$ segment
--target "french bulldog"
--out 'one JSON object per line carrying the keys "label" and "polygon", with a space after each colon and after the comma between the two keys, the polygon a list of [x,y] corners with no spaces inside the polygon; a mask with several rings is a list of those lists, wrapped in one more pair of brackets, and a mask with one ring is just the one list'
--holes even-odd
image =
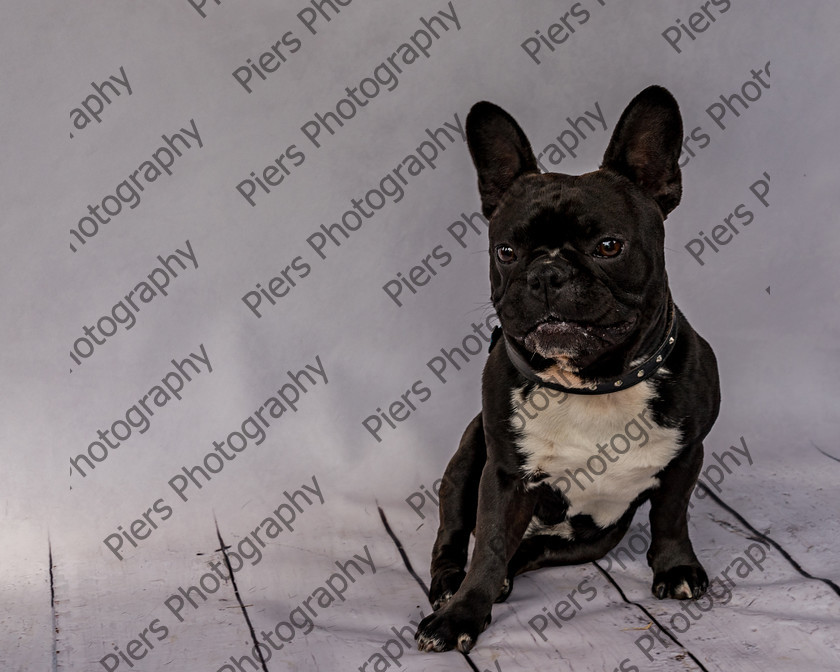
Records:
{"label": "french bulldog", "polygon": [[[430,600],[435,610],[420,623],[416,635],[421,651],[470,650],[490,622],[491,606],[509,596],[515,575],[546,566],[584,563],[602,558],[623,538],[638,507],[649,499],[651,540],[646,559],[653,572],[652,592],[657,598],[698,599],[708,588],[708,578],[693,549],[687,528],[687,507],[703,461],[703,441],[717,417],[720,401],[717,365],[712,349],[692,328],[672,299],[664,262],[664,220],[680,201],[682,188],[679,158],[683,134],[678,104],[666,89],[653,85],[636,96],[621,115],[598,170],[580,175],[541,173],[525,134],[509,113],[486,101],[472,107],[466,122],[467,141],[477,173],[483,214],[488,218],[491,298],[500,323],[482,375],[482,411],[470,422],[444,474],[440,490],[440,525],[432,555]],[[475,543],[467,572],[468,542],[474,531]]]}

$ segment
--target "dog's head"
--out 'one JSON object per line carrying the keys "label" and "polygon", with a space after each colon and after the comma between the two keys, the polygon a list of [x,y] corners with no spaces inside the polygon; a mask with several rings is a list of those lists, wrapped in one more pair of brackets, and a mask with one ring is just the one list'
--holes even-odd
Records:
{"label": "dog's head", "polygon": [[681,176],[678,162],[682,140],[682,124],[677,103],[667,90],[653,86],[642,91],[626,108],[614,131],[599,170],[576,176],[554,173],[541,174],[526,136],[511,116],[492,103],[480,102],[473,107],[467,119],[467,139],[477,172],[483,212],[489,219],[491,297],[507,339],[532,360],[538,359],[546,366],[554,362],[567,371],[597,370],[606,360],[623,367],[637,354],[668,305],[668,287],[664,264],[664,218],[681,200]]}

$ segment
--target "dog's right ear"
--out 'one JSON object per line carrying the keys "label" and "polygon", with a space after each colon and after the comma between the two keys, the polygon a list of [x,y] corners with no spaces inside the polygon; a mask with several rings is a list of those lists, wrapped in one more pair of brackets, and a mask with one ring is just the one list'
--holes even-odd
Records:
{"label": "dog's right ear", "polygon": [[661,86],[649,86],[633,99],[621,115],[604,156],[602,167],[627,177],[657,202],[665,217],[680,203],[682,191],[681,173],[679,163],[683,139],[683,127],[678,105],[672,94]]}
{"label": "dog's right ear", "polygon": [[466,132],[469,149],[478,174],[478,183],[483,213],[488,219],[496,209],[503,195],[520,175],[539,172],[535,157],[526,136],[514,119],[500,107],[483,100],[473,106],[466,120]]}

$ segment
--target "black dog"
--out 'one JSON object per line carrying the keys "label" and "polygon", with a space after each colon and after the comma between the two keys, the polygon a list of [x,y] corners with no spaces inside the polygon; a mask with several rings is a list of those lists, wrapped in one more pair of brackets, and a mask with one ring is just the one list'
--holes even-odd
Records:
{"label": "black dog", "polygon": [[[476,167],[483,212],[489,219],[491,299],[501,324],[484,370],[481,413],[469,424],[443,478],[440,495],[440,526],[433,552],[430,598],[436,611],[421,622],[416,636],[421,650],[470,649],[489,622],[492,603],[508,598],[514,575],[544,566],[583,563],[601,558],[622,539],[639,504],[650,499],[651,541],[647,559],[654,573],[652,591],[657,598],[697,598],[705,592],[709,581],[693,550],[687,531],[687,504],[702,464],[702,442],[717,417],[720,397],[716,361],[710,346],[695,332],[672,301],[664,264],[664,219],[680,201],[682,122],[675,99],[662,87],[648,87],[631,102],[619,120],[599,170],[578,176],[540,172],[526,136],[510,115],[487,101],[475,104],[467,119],[468,144]],[[469,535],[475,531],[475,549],[465,574]]]}

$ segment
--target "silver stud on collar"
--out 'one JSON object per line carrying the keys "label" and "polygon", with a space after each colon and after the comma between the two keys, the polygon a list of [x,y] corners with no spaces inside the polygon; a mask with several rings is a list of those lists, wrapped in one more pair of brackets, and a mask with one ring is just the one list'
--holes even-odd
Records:
{"label": "silver stud on collar", "polygon": [[669,344],[671,345],[675,342],[675,338],[674,337],[670,337],[669,340]]}
{"label": "silver stud on collar", "polygon": [[621,387],[623,383],[624,382],[620,380],[616,380],[614,384],[615,387]]}
{"label": "silver stud on collar", "polygon": [[637,377],[641,378],[644,376],[644,372],[643,370],[639,370],[638,374],[637,372]]}
{"label": "silver stud on collar", "polygon": [[660,363],[662,361],[663,357],[660,355],[658,356],[657,356],[655,361],[658,363]]}

